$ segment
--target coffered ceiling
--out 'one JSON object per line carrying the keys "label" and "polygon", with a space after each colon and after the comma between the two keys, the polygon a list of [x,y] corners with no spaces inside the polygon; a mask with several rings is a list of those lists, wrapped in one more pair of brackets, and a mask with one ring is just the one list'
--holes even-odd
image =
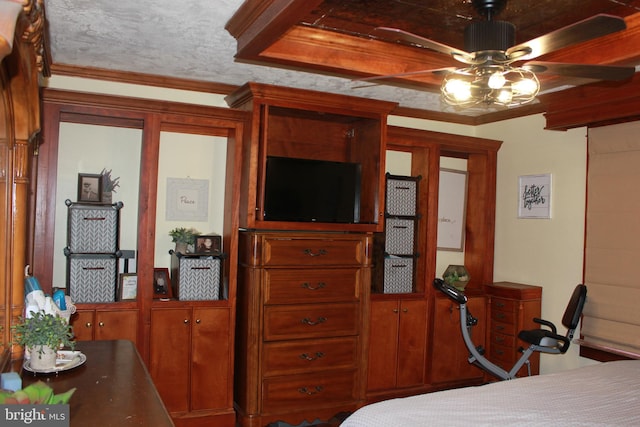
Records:
{"label": "coffered ceiling", "polygon": [[[395,101],[405,113],[443,120],[463,122],[471,117],[491,119],[543,111],[544,105],[540,102],[506,112],[502,109],[484,107],[462,110],[443,104],[438,93],[441,76],[430,72],[385,80],[375,80],[376,85],[364,87],[359,78],[434,69],[462,65],[449,56],[412,44],[402,43],[375,35],[373,30],[380,26],[395,27],[462,50],[464,28],[471,22],[481,19],[470,0],[237,0],[139,0],[132,2],[115,2],[111,0],[45,0],[52,67],[53,71],[105,70],[155,76],[151,81],[172,85],[172,79],[193,80],[227,90],[251,81]],[[497,18],[516,25],[516,43],[521,43],[600,13],[626,17],[627,30],[552,52],[539,58],[544,61],[638,66],[640,59],[640,0],[509,0]],[[540,75],[543,93],[562,90],[576,85],[593,84],[593,80],[561,78],[553,75]]]}

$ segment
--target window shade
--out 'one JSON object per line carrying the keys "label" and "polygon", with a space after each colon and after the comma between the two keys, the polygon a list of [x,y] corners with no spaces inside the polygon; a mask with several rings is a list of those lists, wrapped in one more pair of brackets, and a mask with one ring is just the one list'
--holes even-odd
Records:
{"label": "window shade", "polygon": [[618,125],[589,129],[588,147],[589,157],[587,180],[587,197],[585,259],[585,283],[588,289],[588,293],[581,330],[584,345],[619,352],[632,357],[640,357],[640,137],[640,121]]}

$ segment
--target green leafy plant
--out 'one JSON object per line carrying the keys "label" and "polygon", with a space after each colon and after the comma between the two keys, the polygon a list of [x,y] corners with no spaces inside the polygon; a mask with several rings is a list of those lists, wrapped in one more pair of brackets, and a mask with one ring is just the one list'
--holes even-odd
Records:
{"label": "green leafy plant", "polygon": [[56,350],[61,344],[72,349],[76,346],[73,340],[73,329],[64,318],[56,315],[32,311],[30,318],[20,318],[20,322],[12,327],[15,332],[15,342],[20,345],[33,349],[37,346],[48,346]]}
{"label": "green leafy plant", "polygon": [[112,170],[107,170],[104,168],[101,173],[102,179],[102,192],[116,192],[115,188],[119,186],[119,181],[120,177],[112,178],[111,173],[112,175]]}
{"label": "green leafy plant", "polygon": [[63,393],[58,394],[54,394],[53,389],[42,381],[39,381],[29,385],[23,389],[14,392],[6,390],[0,390],[0,404],[41,404],[46,405],[67,404],[77,388],[73,388]]}
{"label": "green leafy plant", "polygon": [[179,243],[194,244],[195,240],[195,237],[201,234],[199,231],[194,228],[190,228],[178,227],[180,228],[175,228],[170,231],[169,230],[169,234],[172,238],[172,242]]}

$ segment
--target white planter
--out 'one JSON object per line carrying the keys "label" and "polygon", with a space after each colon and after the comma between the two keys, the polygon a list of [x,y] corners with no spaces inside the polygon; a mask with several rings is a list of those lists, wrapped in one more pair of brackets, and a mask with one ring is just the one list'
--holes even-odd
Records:
{"label": "white planter", "polygon": [[57,352],[50,347],[45,345],[46,346],[35,346],[30,349],[30,367],[35,370],[51,370],[55,368],[56,364]]}

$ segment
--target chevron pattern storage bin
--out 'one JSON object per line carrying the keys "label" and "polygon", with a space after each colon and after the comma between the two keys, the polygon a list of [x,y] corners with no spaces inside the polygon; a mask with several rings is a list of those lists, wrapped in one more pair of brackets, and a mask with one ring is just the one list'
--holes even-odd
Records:
{"label": "chevron pattern storage bin", "polygon": [[114,253],[118,250],[119,224],[119,211],[123,204],[105,205],[86,204],[74,203],[67,200],[68,210],[68,236],[67,247],[70,253]]}
{"label": "chevron pattern storage bin", "polygon": [[172,257],[172,279],[174,283],[175,291],[175,296],[180,300],[219,300],[221,273],[221,258],[216,256],[176,256],[175,253]]}
{"label": "chevron pattern storage bin", "polygon": [[383,293],[409,293],[413,292],[413,258],[388,257],[390,258],[385,258],[384,265],[384,276]]}
{"label": "chevron pattern storage bin", "polygon": [[99,303],[114,302],[116,295],[117,269],[117,258],[109,255],[69,255],[67,260],[68,264],[67,279],[68,280],[67,287],[70,296],[74,303]]}
{"label": "chevron pattern storage bin", "polygon": [[390,216],[415,216],[417,211],[417,181],[409,179],[395,179],[389,176],[388,175],[386,185],[386,214]]}
{"label": "chevron pattern storage bin", "polygon": [[399,255],[410,255],[414,254],[415,250],[414,238],[415,234],[415,219],[404,219],[386,218],[385,250],[387,253]]}

